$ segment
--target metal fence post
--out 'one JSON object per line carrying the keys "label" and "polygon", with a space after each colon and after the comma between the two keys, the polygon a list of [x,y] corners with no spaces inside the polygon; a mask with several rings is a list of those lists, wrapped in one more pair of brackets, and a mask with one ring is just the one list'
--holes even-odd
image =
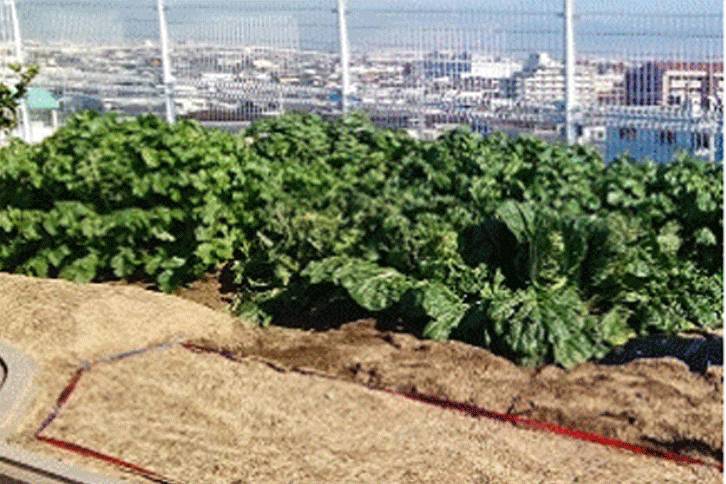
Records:
{"label": "metal fence post", "polygon": [[[15,0],[10,0],[11,17],[13,28],[13,32],[15,47],[16,62],[21,66],[23,62],[22,47],[19,24],[16,7]],[[23,140],[29,143],[31,141],[30,136],[30,129],[28,108],[25,98],[20,98],[19,107],[21,117],[22,133]]]}
{"label": "metal fence post", "polygon": [[166,122],[173,123],[175,118],[174,114],[173,95],[173,87],[172,83],[168,36],[168,27],[165,16],[163,0],[157,0],[157,5],[161,48],[162,78],[164,89],[165,106]]}
{"label": "metal fence post", "polygon": [[349,48],[347,26],[345,6],[344,0],[337,0],[337,11],[340,57],[342,77],[341,88],[341,111],[344,116],[348,113],[348,108],[350,88],[349,57]]}
{"label": "metal fence post", "polygon": [[565,67],[565,130],[566,144],[571,145],[577,141],[574,116],[577,102],[576,97],[575,58],[575,47],[573,17],[573,0],[564,0],[564,39]]}

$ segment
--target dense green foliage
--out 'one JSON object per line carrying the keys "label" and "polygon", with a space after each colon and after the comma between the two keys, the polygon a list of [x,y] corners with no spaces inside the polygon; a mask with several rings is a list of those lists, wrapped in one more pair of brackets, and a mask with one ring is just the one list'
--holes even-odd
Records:
{"label": "dense green foliage", "polygon": [[200,275],[219,260],[231,257],[232,237],[221,208],[228,203],[230,181],[240,161],[235,138],[185,122],[169,126],[155,117],[142,117],[133,121],[121,121],[112,116],[99,116],[89,112],[72,120],[52,137],[33,147],[17,141],[0,153],[0,203],[7,209],[0,214],[0,226],[3,230],[0,247],[0,263],[3,269],[41,276],[59,276],[79,281],[91,281],[110,277],[155,279],[165,291]]}
{"label": "dense green foliage", "polygon": [[0,131],[8,133],[18,126],[18,113],[21,100],[26,94],[30,83],[35,78],[39,71],[38,65],[29,65],[24,68],[19,64],[9,64],[7,67],[18,75],[14,86],[9,86],[0,82]]}
{"label": "dense green foliage", "polygon": [[309,308],[347,298],[368,311],[388,314],[420,326],[424,335],[438,339],[455,338],[484,346],[525,365],[555,361],[567,367],[599,355],[632,336],[722,325],[722,166],[683,158],[667,166],[622,159],[606,166],[596,153],[581,147],[554,146],[534,139],[481,138],[457,129],[432,142],[416,141],[404,133],[378,129],[359,116],[331,123],[306,114],[261,120],[239,136],[204,129],[187,120],[171,126],[150,115],[128,120],[88,113],[73,119],[52,137],[33,147],[17,141],[0,153],[0,269],[41,276],[58,276],[81,281],[126,278],[151,279],[166,291],[223,265],[231,274],[237,293],[236,312],[265,325],[290,308]]}

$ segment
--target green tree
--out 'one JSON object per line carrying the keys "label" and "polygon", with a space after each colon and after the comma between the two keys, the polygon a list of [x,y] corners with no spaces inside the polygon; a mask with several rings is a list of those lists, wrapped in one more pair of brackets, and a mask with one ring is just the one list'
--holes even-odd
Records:
{"label": "green tree", "polygon": [[30,65],[24,69],[20,64],[10,64],[8,67],[13,71],[18,74],[18,79],[13,88],[0,82],[0,128],[3,132],[8,133],[18,125],[18,110],[21,99],[25,96],[28,87],[33,78],[37,75],[39,68],[37,65]]}

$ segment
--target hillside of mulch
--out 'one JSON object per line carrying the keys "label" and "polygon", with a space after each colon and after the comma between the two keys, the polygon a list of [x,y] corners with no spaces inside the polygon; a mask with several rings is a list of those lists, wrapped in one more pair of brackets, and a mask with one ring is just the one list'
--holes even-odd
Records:
{"label": "hillside of mulch", "polygon": [[703,375],[690,372],[685,364],[675,359],[641,360],[617,367],[586,363],[568,372],[551,366],[534,369],[521,368],[485,350],[460,343],[422,340],[371,320],[337,314],[338,324],[324,332],[282,327],[250,328],[226,313],[229,298],[214,279],[199,282],[173,296],[124,285],[74,283],[0,274],[0,304],[4,309],[0,338],[25,350],[39,361],[40,370],[27,415],[19,421],[11,442],[139,483],[146,480],[116,467],[35,441],[32,436],[79,365],[86,361],[178,338],[232,354],[237,361],[175,347],[94,366],[85,376],[45,434],[135,462],[180,483],[305,482],[546,482],[700,482],[722,482],[722,474],[714,468],[679,464],[432,407],[378,390],[417,391],[477,405],[491,411],[507,412],[695,457],[714,464],[723,461],[723,380],[721,367],[712,367]]}

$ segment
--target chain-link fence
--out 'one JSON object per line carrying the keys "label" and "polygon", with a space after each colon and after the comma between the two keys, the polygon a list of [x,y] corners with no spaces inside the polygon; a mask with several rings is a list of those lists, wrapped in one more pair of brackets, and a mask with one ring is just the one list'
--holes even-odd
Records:
{"label": "chain-link fence", "polygon": [[[639,11],[634,8],[620,12],[597,11],[583,12],[580,18],[578,32],[578,66],[589,88],[582,93],[580,102],[584,126],[600,126],[606,134],[605,156],[609,159],[625,152],[637,158],[646,157],[668,162],[679,149],[705,159],[723,160],[723,11],[709,11],[705,5],[697,11],[672,8],[666,11]],[[603,65],[608,67],[603,74]]]}
{"label": "chain-link fence", "polygon": [[[175,114],[218,126],[234,128],[262,116],[269,116],[288,111],[326,112],[330,110],[336,85],[330,77],[339,67],[334,24],[330,24],[332,13],[320,3],[303,7],[242,2],[212,3],[188,5],[182,2],[171,2],[168,6],[168,21],[171,40],[170,57],[174,87]],[[206,11],[203,23],[199,22],[199,14]]]}
{"label": "chain-link fence", "polygon": [[[511,135],[530,134],[551,141],[563,140],[566,127],[565,113],[567,78],[564,10],[562,1],[513,1],[505,8],[401,8],[371,9],[351,0],[349,13],[354,97],[379,120],[394,126],[405,126],[424,136],[434,136],[451,125],[465,124],[481,132],[502,131]],[[723,159],[723,49],[722,12],[685,12],[674,7],[669,11],[636,11],[636,4],[628,11],[575,11],[573,22],[573,68],[571,75],[574,93],[572,120],[577,142],[593,145],[609,159],[624,153],[667,161],[680,149],[705,159]]]}
{"label": "chain-link fence", "polygon": [[[311,111],[327,116],[339,115],[341,109],[364,111],[378,124],[409,130],[415,136],[434,137],[451,126],[464,124],[484,134],[500,130],[510,135],[531,134],[556,143],[567,139],[594,146],[608,158],[624,153],[667,161],[680,149],[705,159],[723,159],[723,7],[696,3],[693,12],[681,5],[653,5],[644,13],[637,2],[624,3],[626,10],[586,10],[587,0],[574,0],[570,25],[565,0],[516,0],[501,2],[451,4],[444,8],[413,2],[374,8],[369,1],[348,0],[342,20],[338,15],[338,1],[174,0],[155,1],[17,0],[25,60],[41,64],[41,74],[33,85],[48,90],[60,103],[60,121],[69,112],[89,108],[133,115],[147,111],[236,129],[255,118],[290,111]],[[0,40],[14,38],[4,26]]]}
{"label": "chain-link fence", "polygon": [[[159,87],[159,67],[161,63],[158,45],[159,34],[153,6],[146,2],[61,2],[28,1],[17,3],[26,62],[40,65],[40,73],[32,85],[50,92],[59,103],[60,123],[68,115],[82,110],[111,111],[131,115],[146,113],[163,114],[163,105]],[[44,111],[39,105],[37,111]]]}
{"label": "chain-link fence", "polygon": [[[465,124],[480,132],[503,131],[510,134],[529,132],[553,141],[561,139],[562,115],[556,102],[563,103],[564,75],[561,66],[554,66],[551,56],[562,47],[563,29],[557,10],[527,9],[386,9],[355,8],[351,4],[350,13],[351,48],[353,52],[354,94],[366,109],[371,109],[375,117],[394,126],[405,126],[421,136],[430,137],[451,126]],[[532,62],[540,63],[548,69],[540,83],[528,82],[525,75]]]}

